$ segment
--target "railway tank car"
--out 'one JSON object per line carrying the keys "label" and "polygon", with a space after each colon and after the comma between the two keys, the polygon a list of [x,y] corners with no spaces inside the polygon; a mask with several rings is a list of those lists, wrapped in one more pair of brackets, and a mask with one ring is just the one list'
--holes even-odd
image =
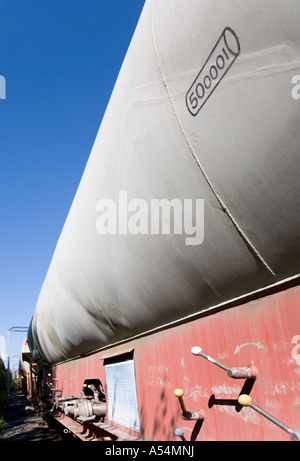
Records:
{"label": "railway tank car", "polygon": [[40,398],[52,401],[53,416],[77,435],[79,426],[85,425],[95,438],[119,440],[210,440],[286,440],[299,438],[300,424],[300,324],[299,320],[300,216],[299,178],[300,156],[300,89],[300,37],[298,0],[247,1],[235,0],[147,0],[122,66],[79,186],[58,242],[35,309],[28,334],[32,359],[40,368]]}

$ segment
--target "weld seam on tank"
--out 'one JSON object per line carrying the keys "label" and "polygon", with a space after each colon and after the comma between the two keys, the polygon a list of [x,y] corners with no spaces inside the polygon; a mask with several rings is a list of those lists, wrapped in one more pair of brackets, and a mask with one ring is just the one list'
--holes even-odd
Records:
{"label": "weld seam on tank", "polygon": [[219,194],[215,188],[212,183],[199,160],[189,139],[185,131],[178,114],[173,100],[165,78],[164,76],[159,58],[157,44],[155,37],[154,27],[154,23],[153,2],[151,2],[151,22],[152,36],[154,48],[158,66],[162,81],[166,91],[174,113],[176,119],[178,123],[180,129],[192,155],[196,162],[202,174],[217,200],[222,209],[228,217],[250,250],[259,260],[268,271],[275,277],[277,276],[272,269],[267,263],[243,230],[240,225],[236,220]]}

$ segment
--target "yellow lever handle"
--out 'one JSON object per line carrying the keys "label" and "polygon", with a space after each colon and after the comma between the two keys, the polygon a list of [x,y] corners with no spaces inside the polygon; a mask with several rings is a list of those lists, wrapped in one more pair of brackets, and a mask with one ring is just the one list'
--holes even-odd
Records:
{"label": "yellow lever handle", "polygon": [[186,409],[183,399],[184,391],[181,389],[175,389],[174,394],[177,398],[178,397],[183,413],[186,413]]}

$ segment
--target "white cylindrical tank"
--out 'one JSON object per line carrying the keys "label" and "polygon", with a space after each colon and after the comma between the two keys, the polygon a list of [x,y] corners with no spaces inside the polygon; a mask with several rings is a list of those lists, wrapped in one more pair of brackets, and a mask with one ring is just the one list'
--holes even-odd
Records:
{"label": "white cylindrical tank", "polygon": [[[300,266],[299,168],[300,164],[300,107],[295,76],[300,74],[299,0],[251,0],[151,0],[146,2],[93,147],[90,157],[58,243],[38,300],[29,332],[30,346],[36,357],[50,363],[57,363],[92,351],[202,310],[298,273]],[[159,204],[163,213],[157,214]]]}

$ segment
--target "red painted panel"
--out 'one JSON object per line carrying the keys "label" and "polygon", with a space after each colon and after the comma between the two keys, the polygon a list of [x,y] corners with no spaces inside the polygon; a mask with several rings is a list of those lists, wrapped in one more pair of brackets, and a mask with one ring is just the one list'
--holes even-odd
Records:
{"label": "red painted panel", "polygon": [[[134,347],[134,356],[140,419],[144,438],[150,437],[157,440],[175,440],[174,429],[179,426],[184,429],[187,440],[194,438],[198,440],[290,440],[289,435],[281,429],[250,408],[237,408],[236,401],[245,384],[251,385],[250,381],[231,379],[225,371],[204,358],[195,356],[191,352],[192,346],[200,346],[205,353],[228,367],[243,367],[253,364],[259,369],[259,377],[248,390],[254,403],[294,430],[300,429],[300,314],[300,287],[294,287],[282,292],[210,315],[193,321],[140,338],[96,354],[58,366],[55,371],[58,385],[63,391],[63,395],[71,395],[79,396],[84,379],[99,378],[105,387],[105,368],[101,359],[103,355],[120,353]],[[182,388],[184,392],[184,401],[188,410],[205,409],[206,417],[202,425],[194,421],[184,421],[181,417],[181,411],[178,400],[174,395],[175,388]]]}

